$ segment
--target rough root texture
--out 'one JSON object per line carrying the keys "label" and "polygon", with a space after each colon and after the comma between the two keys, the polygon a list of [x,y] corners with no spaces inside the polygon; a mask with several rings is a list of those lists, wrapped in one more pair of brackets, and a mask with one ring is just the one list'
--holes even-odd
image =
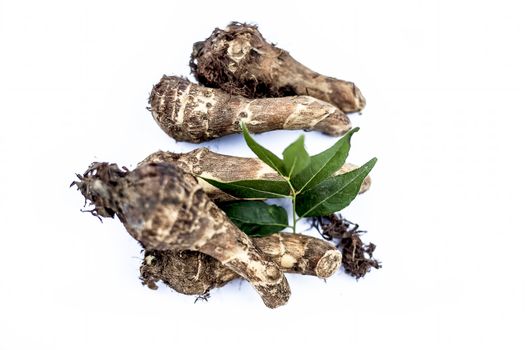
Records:
{"label": "rough root texture", "polygon": [[324,76],[311,70],[297,61],[287,52],[266,41],[258,30],[256,26],[233,22],[223,30],[216,28],[208,39],[194,44],[190,62],[192,73],[201,84],[210,87],[220,88],[232,94],[240,95],[251,98],[291,96],[296,95],[308,95],[330,103],[347,113],[361,111],[366,103],[365,99],[354,83]]}
{"label": "rough root texture", "polygon": [[357,279],[364,277],[373,268],[377,269],[381,268],[381,263],[373,257],[373,253],[376,247],[373,243],[364,244],[359,236],[367,231],[358,230],[359,226],[345,219],[341,215],[333,214],[328,216],[312,218],[313,225],[321,234],[325,239],[330,240],[335,239],[340,241],[338,245],[342,250],[343,257],[342,262],[343,266],[348,273]]}
{"label": "rough root texture", "polygon": [[[156,283],[160,280],[170,287],[181,293],[193,295],[206,295],[211,289],[220,287],[240,276],[218,261],[204,254],[190,251],[171,251],[147,250],[140,270],[143,283],[153,289],[157,288]],[[298,234],[279,233],[264,237],[252,238],[254,245],[264,254],[278,264],[284,272],[296,273],[316,276],[322,278],[328,278],[338,270],[341,264],[341,253],[331,243],[309,236]]]}
{"label": "rough root texture", "polygon": [[232,223],[227,217],[208,197],[192,175],[185,173],[172,163],[146,163],[132,171],[120,170],[116,164],[100,163],[93,163],[83,175],[78,175],[79,181],[74,183],[88,201],[94,205],[93,214],[108,217],[117,216],[124,225],[129,233],[147,249],[166,250],[189,250],[202,252],[215,258],[236,273],[249,281],[259,293],[267,306],[272,308],[285,304],[290,294],[289,286],[279,266],[262,255],[249,238]]}
{"label": "rough root texture", "polygon": [[157,289],[157,283],[159,280],[178,292],[189,295],[206,295],[211,289],[220,287],[240,276],[222,264],[217,260],[205,254],[193,251],[174,251],[146,250],[143,262],[140,268],[140,274],[143,284],[152,289]]}
{"label": "rough root texture", "polygon": [[209,88],[194,84],[183,78],[175,76],[164,76],[159,83],[153,87],[149,100],[150,105],[149,109],[159,126],[170,136],[176,140],[197,143],[227,135],[241,132],[241,122],[244,122],[249,130],[254,133],[259,133],[275,130],[285,129],[292,130],[302,129],[307,130],[317,130],[333,136],[340,136],[351,128],[350,120],[344,113],[331,104],[309,96],[297,96],[276,98],[250,99],[225,92],[219,89]]}
{"label": "rough root texture", "polygon": [[[256,180],[260,179],[271,180],[282,180],[282,177],[273,169],[259,159],[255,158],[246,158],[220,154],[213,152],[206,148],[199,148],[187,153],[176,153],[161,151],[156,152],[150,155],[138,165],[150,162],[169,162],[174,163],[180,168],[186,172],[196,176],[200,176],[222,182],[228,182],[246,180]],[[236,198],[211,185],[205,180],[198,178],[198,181],[210,199],[217,202],[236,200]],[[357,168],[358,166],[347,163],[333,175],[338,175],[348,172]],[[366,192],[369,188],[371,184],[371,179],[368,175],[363,182],[360,189],[360,193]]]}

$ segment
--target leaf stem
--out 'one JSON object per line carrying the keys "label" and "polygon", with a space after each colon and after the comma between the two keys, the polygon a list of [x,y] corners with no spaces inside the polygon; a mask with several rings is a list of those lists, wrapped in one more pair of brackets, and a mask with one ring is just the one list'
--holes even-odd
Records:
{"label": "leaf stem", "polygon": [[296,198],[298,193],[295,189],[291,182],[289,177],[284,177],[289,186],[291,191],[292,207],[293,224],[292,226],[293,234],[297,233],[296,232],[297,217],[296,214]]}
{"label": "leaf stem", "polygon": [[293,218],[293,227],[292,227],[294,235],[296,232],[296,225],[297,221],[296,212],[296,197],[295,193],[293,193],[292,202],[292,208],[293,214],[292,212]]}

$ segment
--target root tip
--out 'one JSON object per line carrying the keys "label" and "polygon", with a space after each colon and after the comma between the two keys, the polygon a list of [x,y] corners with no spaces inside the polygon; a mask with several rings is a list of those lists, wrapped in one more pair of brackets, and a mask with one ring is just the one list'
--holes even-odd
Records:
{"label": "root tip", "polygon": [[323,255],[319,261],[315,269],[316,275],[321,278],[327,278],[331,276],[338,270],[341,265],[342,259],[342,255],[340,251],[334,250],[329,250]]}

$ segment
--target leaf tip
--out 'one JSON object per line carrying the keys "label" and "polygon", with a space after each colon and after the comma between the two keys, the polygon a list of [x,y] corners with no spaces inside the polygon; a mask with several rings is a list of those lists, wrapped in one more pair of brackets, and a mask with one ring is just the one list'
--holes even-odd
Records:
{"label": "leaf tip", "polygon": [[371,159],[362,166],[368,168],[368,172],[372,170],[375,166],[378,160],[378,158],[376,157],[374,157]]}
{"label": "leaf tip", "polygon": [[360,127],[356,127],[352,128],[352,129],[348,131],[348,134],[352,135],[360,130]]}
{"label": "leaf tip", "polygon": [[354,134],[358,132],[360,129],[360,127],[355,127],[351,129],[342,137],[348,139],[349,143]]}

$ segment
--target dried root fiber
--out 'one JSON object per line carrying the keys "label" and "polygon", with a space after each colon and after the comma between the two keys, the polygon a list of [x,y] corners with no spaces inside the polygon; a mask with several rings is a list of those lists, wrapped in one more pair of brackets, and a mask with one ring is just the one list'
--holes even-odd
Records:
{"label": "dried root fiber", "polygon": [[[147,250],[140,270],[143,283],[156,290],[156,282],[160,280],[173,289],[181,293],[193,295],[202,295],[214,288],[220,287],[240,276],[218,261],[207,255],[201,253],[189,251],[157,250]],[[332,244],[317,238],[299,234],[278,233],[266,237],[252,238],[254,245],[265,255],[277,263],[284,272],[297,273],[325,278],[329,277],[341,266],[341,254]]]}
{"label": "dried root fiber", "polygon": [[146,163],[132,171],[122,170],[115,164],[101,163],[93,163],[75,184],[87,200],[94,205],[93,214],[105,217],[117,216],[124,225],[129,233],[147,249],[164,250],[186,250],[197,251],[211,256],[242,277],[248,280],[258,292],[267,306],[273,308],[285,304],[289,298],[290,292],[287,281],[278,265],[263,255],[253,244],[251,240],[230,221],[227,217],[208,197],[192,175],[185,173],[174,164],[168,163]]}
{"label": "dried root fiber", "polygon": [[273,130],[285,129],[292,130],[302,129],[309,130],[317,130],[333,136],[340,136],[351,128],[350,120],[343,112],[328,103],[309,96],[298,96],[275,98],[249,99],[241,96],[233,95],[219,89],[209,88],[194,84],[183,78],[175,76],[164,76],[159,83],[154,86],[149,99],[150,109],[154,118],[160,127],[170,136],[176,140],[197,143],[227,135],[241,132],[241,122],[245,123],[248,129],[253,133],[260,133]]}
{"label": "dried root fiber", "polygon": [[[200,176],[223,182],[231,182],[235,181],[263,179],[268,180],[283,180],[275,171],[258,158],[246,158],[220,154],[213,152],[206,148],[199,148],[187,153],[176,153],[161,151],[155,152],[142,161],[139,165],[144,163],[153,162],[172,162],[186,172],[196,176]],[[216,202],[236,200],[236,198],[222,191],[204,180],[198,178],[199,183],[203,188],[209,198]],[[333,175],[337,175],[351,171],[359,166],[347,163],[338,171]],[[371,178],[367,176],[361,186],[360,193],[366,192],[369,188],[371,184]]]}
{"label": "dried root fiber", "polygon": [[366,103],[365,99],[354,83],[324,76],[311,70],[294,59],[288,52],[269,43],[264,39],[256,26],[233,22],[223,30],[216,28],[209,38],[202,42],[195,43],[191,57],[190,66],[195,77],[201,84],[211,87],[217,87],[233,94],[239,94],[250,98],[275,97],[298,95],[307,95],[331,103],[346,113],[362,111]]}
{"label": "dried root fiber", "polygon": [[322,217],[312,218],[313,225],[321,234],[325,239],[330,240],[334,239],[339,241],[338,245],[342,250],[343,257],[342,262],[346,272],[357,279],[364,277],[373,268],[377,269],[381,268],[381,263],[372,256],[376,246],[372,243],[364,244],[360,237],[365,231],[359,230],[359,226],[345,219],[340,215],[332,214],[331,215]]}

